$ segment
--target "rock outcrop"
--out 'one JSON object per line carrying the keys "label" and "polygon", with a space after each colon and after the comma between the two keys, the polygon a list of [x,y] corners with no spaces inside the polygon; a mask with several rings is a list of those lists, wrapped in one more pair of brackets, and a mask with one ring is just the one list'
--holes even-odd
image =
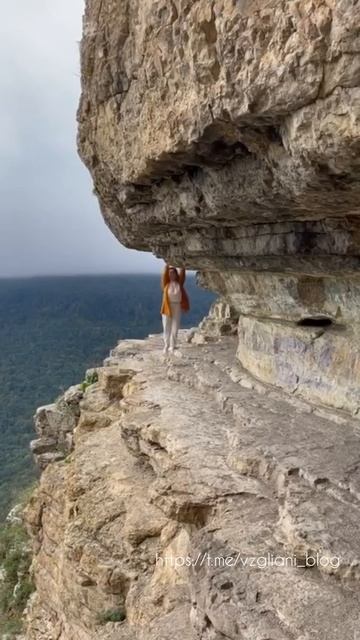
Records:
{"label": "rock outcrop", "polygon": [[360,552],[358,534],[360,519],[360,208],[360,2],[348,0],[87,0],[81,49],[82,95],[78,113],[80,155],[89,169],[105,221],[123,245],[152,252],[174,264],[198,270],[198,282],[221,296],[199,328],[182,335],[181,347],[172,361],[162,361],[160,337],[121,342],[98,372],[99,378],[77,401],[56,434],[53,429],[65,402],[38,413],[39,439],[34,446],[44,470],[39,487],[27,509],[27,521],[34,543],[33,575],[37,590],[28,607],[27,640],[354,640],[360,636]]}
{"label": "rock outcrop", "polygon": [[38,590],[28,606],[27,640],[185,640],[230,638],[234,640],[353,640],[360,631],[359,460],[359,423],[340,412],[319,409],[256,381],[240,366],[236,356],[236,336],[224,336],[210,343],[192,344],[192,332],[183,331],[177,355],[163,361],[160,335],[137,341],[122,340],[98,371],[99,381],[87,389],[80,403],[80,417],[73,434],[74,449],[66,459],[48,464],[25,515],[35,548],[32,571]]}
{"label": "rock outcrop", "polygon": [[34,418],[35,431],[39,437],[31,442],[30,447],[36,462],[40,470],[44,470],[48,464],[57,460],[64,459],[71,450],[73,445],[72,434],[78,420],[80,414],[79,403],[83,396],[83,392],[80,385],[70,388],[52,404],[37,408]]}
{"label": "rock outcrop", "polygon": [[[123,0],[87,0],[81,49],[82,71],[82,96],[79,111],[79,151],[93,177],[95,190],[106,222],[121,242],[130,247],[152,251],[158,256],[199,271],[202,284],[218,292],[241,315],[239,359],[254,375],[294,392],[304,393],[311,400],[357,412],[359,408],[360,361],[359,357],[360,177],[360,67],[359,44],[360,4],[354,0],[195,0]],[[318,321],[320,315],[333,324],[319,332],[296,323]],[[347,399],[346,383],[352,384]]]}

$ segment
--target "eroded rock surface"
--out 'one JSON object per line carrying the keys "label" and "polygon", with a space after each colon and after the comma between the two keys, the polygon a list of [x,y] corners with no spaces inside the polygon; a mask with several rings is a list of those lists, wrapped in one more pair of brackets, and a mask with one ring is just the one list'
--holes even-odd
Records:
{"label": "eroded rock surface", "polygon": [[[355,0],[290,1],[176,0],[138,1],[87,0],[82,47],[82,97],[79,112],[79,150],[91,172],[105,218],[121,241],[135,248],[147,249],[197,269],[202,268],[272,270],[280,265],[282,271],[298,271],[298,256],[308,272],[353,270],[359,267],[359,83],[360,79],[359,36],[360,8]],[[317,256],[323,256],[323,266],[317,264]]]}
{"label": "eroded rock surface", "polygon": [[[91,173],[104,218],[116,236],[127,246],[151,251],[167,260],[199,270],[202,284],[218,292],[241,317],[239,359],[254,375],[290,390],[295,387],[312,400],[358,411],[360,275],[360,179],[360,63],[359,48],[360,4],[354,0],[194,0],[123,0],[87,0],[81,49],[82,71],[82,96],[79,111],[79,151]],[[290,364],[300,358],[298,321],[325,315],[338,327],[329,337],[328,355],[320,355],[321,376],[312,362],[319,362],[317,350],[307,349],[307,337],[299,339],[307,355],[300,367]],[[263,345],[254,345],[254,316],[262,321],[255,331],[263,335]],[[278,331],[274,320],[288,321],[286,331]],[[268,368],[253,365],[263,353]],[[346,380],[355,384],[346,403]],[[284,381],[284,358],[289,365],[289,382]],[[352,345],[354,357],[350,357],[346,342]]]}
{"label": "eroded rock surface", "polygon": [[73,445],[73,431],[77,423],[80,414],[79,403],[83,396],[81,385],[70,387],[70,388],[52,404],[44,406],[38,408],[35,414],[34,419],[35,430],[38,437],[30,443],[30,447],[36,462],[40,470],[44,470],[52,461],[63,459],[71,450]]}
{"label": "eroded rock surface", "polygon": [[[121,341],[99,371],[99,381],[87,389],[80,403],[80,415],[74,433],[74,449],[66,460],[50,463],[42,474],[40,486],[27,508],[26,519],[35,547],[33,570],[37,591],[28,607],[27,640],[206,640],[340,640],[353,640],[360,631],[359,458],[359,421],[350,419],[345,412],[322,410],[255,380],[240,366],[236,354],[237,336],[224,336],[205,344],[192,343],[194,333],[183,331],[179,350],[171,359],[163,359],[161,336]],[[107,621],[109,612],[121,613],[122,622]]]}
{"label": "eroded rock surface", "polygon": [[[37,450],[46,467],[26,514],[34,545],[33,572],[37,590],[27,610],[27,639],[36,640],[353,640],[360,635],[359,605],[360,333],[359,88],[360,4],[355,0],[122,0],[87,0],[81,49],[82,95],[78,114],[80,154],[90,171],[105,220],[120,242],[198,271],[199,282],[222,296],[198,329],[182,335],[181,347],[171,362],[162,360],[160,337],[121,342],[99,371],[99,381],[86,390],[76,415],[48,442],[59,413],[48,409],[38,413],[38,425],[47,424]],[[66,458],[48,463],[46,447],[56,446],[68,432],[72,441]]]}

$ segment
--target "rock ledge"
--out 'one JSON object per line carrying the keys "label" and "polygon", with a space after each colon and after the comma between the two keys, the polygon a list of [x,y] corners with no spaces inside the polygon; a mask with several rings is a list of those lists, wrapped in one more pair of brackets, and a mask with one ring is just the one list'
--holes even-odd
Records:
{"label": "rock ledge", "polygon": [[[121,341],[98,371],[99,381],[87,389],[80,403],[80,415],[73,434],[74,449],[65,460],[51,462],[42,474],[40,485],[27,508],[26,521],[34,543],[33,575],[38,589],[28,608],[27,640],[171,640],[200,639],[266,640],[353,640],[360,627],[359,613],[360,547],[358,534],[360,519],[359,422],[340,411],[321,409],[254,379],[240,365],[235,356],[236,337],[231,335],[197,345],[193,332],[182,331],[179,351],[171,359],[163,360],[161,336]],[[292,558],[292,564],[283,565],[285,557]]]}

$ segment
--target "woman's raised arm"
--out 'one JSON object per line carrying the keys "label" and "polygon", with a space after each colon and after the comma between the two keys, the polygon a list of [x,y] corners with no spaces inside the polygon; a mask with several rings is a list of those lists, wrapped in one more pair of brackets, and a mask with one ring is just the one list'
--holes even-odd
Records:
{"label": "woman's raised arm", "polygon": [[179,278],[180,284],[184,284],[186,277],[186,272],[185,268],[181,268],[180,271]]}
{"label": "woman's raised arm", "polygon": [[161,287],[163,291],[165,287],[169,282],[170,280],[169,273],[169,266],[167,263],[164,267],[161,279]]}

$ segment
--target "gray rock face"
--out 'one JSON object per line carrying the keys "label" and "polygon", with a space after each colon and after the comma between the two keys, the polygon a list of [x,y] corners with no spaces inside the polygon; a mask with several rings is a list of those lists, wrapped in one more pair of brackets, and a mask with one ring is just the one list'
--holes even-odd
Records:
{"label": "gray rock face", "polygon": [[38,408],[34,417],[35,429],[39,437],[30,443],[30,448],[40,469],[44,470],[49,463],[58,460],[63,459],[71,450],[73,445],[72,434],[77,423],[80,413],[79,404],[82,398],[83,394],[80,386],[73,386],[68,389],[55,403]]}
{"label": "gray rock face", "polygon": [[221,335],[236,335],[238,330],[237,324],[238,326],[239,315],[236,310],[229,304],[218,299],[211,306],[208,315],[201,321],[199,325],[189,337],[189,341],[200,344],[211,341],[216,341]]}
{"label": "gray rock face", "polygon": [[[286,1],[228,0],[155,0],[114,2],[110,0],[87,0],[81,49],[82,71],[82,96],[78,114],[80,154],[92,175],[104,218],[116,236],[127,246],[151,251],[166,260],[198,270],[201,283],[220,293],[241,318],[239,358],[255,375],[288,389],[297,382],[284,382],[285,362],[299,358],[297,321],[325,314],[337,326],[329,334],[329,350],[334,354],[321,359],[321,381],[311,362],[319,356],[315,351],[302,362],[299,389],[306,389],[308,399],[355,411],[358,405],[360,253],[360,109],[359,4],[353,0]],[[253,343],[253,316],[262,318],[258,329],[272,335],[276,330],[275,320],[287,321],[285,338],[279,331],[275,342],[264,337],[267,346],[258,350]],[[250,363],[263,354],[268,362],[267,371]],[[344,402],[347,380],[355,382],[349,403]],[[353,346],[354,358],[344,348],[345,339]]]}

